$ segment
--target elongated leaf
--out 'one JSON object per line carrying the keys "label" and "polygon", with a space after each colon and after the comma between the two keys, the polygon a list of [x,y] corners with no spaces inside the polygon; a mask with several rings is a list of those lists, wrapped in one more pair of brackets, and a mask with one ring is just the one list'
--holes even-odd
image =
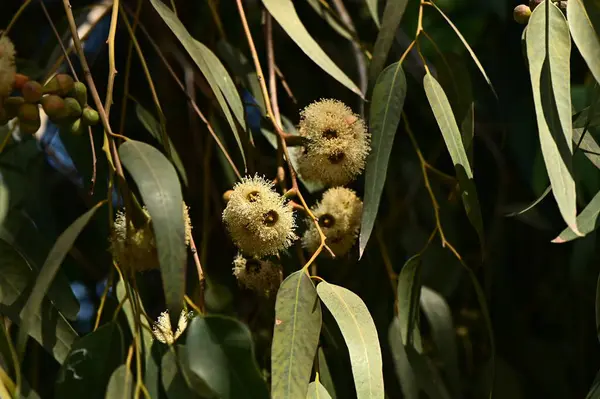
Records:
{"label": "elongated leaf", "polygon": [[[533,11],[528,26],[528,32],[526,37],[528,58],[539,134],[543,156],[552,187],[553,194],[558,204],[562,217],[570,228],[579,235],[579,231],[576,222],[576,193],[572,167],[572,142],[570,80],[564,78],[570,76],[570,38],[567,24],[561,11],[551,3],[543,3]],[[546,4],[549,8],[549,37],[546,37]]]}
{"label": "elongated leaf", "polygon": [[77,341],[72,347],[70,352],[59,372],[56,382],[55,397],[78,399],[76,398],[99,399],[104,398],[104,391],[114,370],[124,361],[124,341],[123,334],[118,324],[113,322],[105,325]]}
{"label": "elongated leaf", "polygon": [[414,371],[417,382],[421,390],[425,391],[430,399],[452,399],[439,373],[431,361],[424,355],[420,354],[409,344],[406,348],[406,353],[409,361]]}
{"label": "elongated leaf", "polygon": [[[162,384],[168,398],[173,399],[187,398],[189,399],[200,398],[200,396],[193,391],[187,383],[183,374],[175,351],[173,350],[167,350],[162,358],[161,365],[161,374]],[[177,352],[185,351],[184,347],[177,345]]]}
{"label": "elongated leaf", "polygon": [[174,13],[165,5],[159,0],[150,0],[155,9],[161,17],[180,41],[207,80],[233,132],[241,153],[245,166],[247,165],[242,143],[229,107],[230,105],[241,126],[245,129],[245,120],[243,116],[243,107],[241,100],[229,75],[213,53],[204,46],[193,38]]}
{"label": "elongated leaf", "polygon": [[172,325],[176,325],[181,311],[184,298],[185,286],[185,263],[186,257],[185,232],[183,216],[183,202],[181,190],[177,174],[173,166],[162,153],[150,145],[130,139],[119,147],[119,155],[124,166],[134,179],[151,217],[162,276],[166,302],[171,317]]}
{"label": "elongated leaf", "polygon": [[317,355],[318,359],[319,371],[320,381],[326,389],[330,395],[332,399],[336,399],[337,397],[335,388],[326,358],[322,348],[319,347]]}
{"label": "elongated leaf", "polygon": [[471,48],[466,40],[459,30],[438,6],[434,2],[427,3],[436,9],[454,31],[461,41],[470,55],[476,65],[492,91],[495,97],[498,97],[492,83],[479,60],[474,52]]}
{"label": "elongated leaf", "polygon": [[398,318],[400,322],[402,341],[404,345],[412,344],[413,338],[413,332],[417,324],[419,308],[419,300],[421,293],[421,259],[420,255],[415,255],[405,263],[398,277],[397,294]]}
{"label": "elongated leaf", "polygon": [[[4,241],[0,239],[0,313],[7,316],[16,324],[21,324],[20,314],[28,297],[34,278],[25,259],[22,255]],[[42,306],[36,309],[34,321],[28,332],[30,336],[43,346],[61,365],[69,353],[72,344],[78,336],[64,318],[48,300],[43,300]]]}
{"label": "elongated leaf", "polygon": [[110,378],[106,392],[105,399],[128,399],[133,398],[133,376],[128,367],[124,363],[113,372]]}
{"label": "elongated leaf", "polygon": [[600,371],[598,371],[594,380],[591,388],[586,396],[586,399],[600,399]]}
{"label": "elongated leaf", "polygon": [[322,385],[321,385],[319,381],[314,381],[309,384],[308,388],[308,392],[306,396],[307,399],[331,399],[331,397],[324,386]]}
{"label": "elongated leaf", "polygon": [[369,81],[371,85],[375,84],[376,80],[380,79],[380,73],[384,68],[389,52],[394,40],[396,32],[399,26],[409,0],[387,0],[383,15],[382,24],[374,46],[371,62],[369,68]]}
{"label": "elongated leaf", "polygon": [[395,63],[386,68],[379,76],[375,85],[371,102],[369,125],[372,136],[371,146],[372,150],[368,158],[365,175],[365,193],[359,241],[359,257],[362,257],[372,231],[377,215],[380,201],[386,179],[387,169],[394,140],[399,124],[406,95],[406,79],[400,63]]}
{"label": "elongated leaf", "polygon": [[599,274],[597,281],[596,287],[595,308],[596,332],[599,340],[600,342],[600,276]]}
{"label": "elongated leaf", "polygon": [[[136,103],[136,115],[140,121],[151,135],[162,144],[162,137],[160,123],[155,119],[153,115],[140,105],[141,104]],[[169,147],[171,151],[173,163],[177,169],[185,186],[188,185],[187,175],[180,157],[173,144],[170,138],[168,138],[169,143]]]}
{"label": "elongated leaf", "polygon": [[600,83],[600,36],[600,8],[598,2],[593,0],[574,0],[567,3],[567,11],[569,28],[573,39],[596,81]]}
{"label": "elongated leaf", "polygon": [[68,252],[83,229],[97,210],[106,202],[102,201],[74,221],[60,236],[51,250],[37,278],[31,294],[20,314],[22,323],[17,340],[17,351],[20,355],[24,352],[27,334],[34,328],[39,310],[42,304],[44,298],[57,272]]}
{"label": "elongated leaf", "polygon": [[400,320],[395,317],[390,326],[388,334],[388,340],[390,345],[392,357],[396,374],[400,383],[403,394],[406,399],[419,399],[419,389],[414,372],[408,359],[402,337],[402,329]]}
{"label": "elongated leaf", "polygon": [[332,77],[355,93],[364,98],[364,94],[350,79],[329,57],[312,37],[302,23],[297,14],[294,6],[291,0],[261,0],[268,11],[279,24],[308,57]]}
{"label": "elongated leaf", "polygon": [[453,114],[451,107],[442,87],[432,75],[427,73],[424,78],[424,87],[426,95],[444,139],[447,148],[454,164],[461,191],[461,195],[464,207],[470,222],[476,230],[482,244],[482,246],[484,241],[482,217],[475,185],[473,181],[473,174],[459,129]]}
{"label": "elongated leaf", "polygon": [[320,298],[334,317],[341,331],[349,351],[354,381],[358,399],[371,398],[385,398],[382,368],[382,356],[377,331],[372,318],[364,302],[354,293],[342,287],[322,282],[317,285],[317,292]]}
{"label": "elongated leaf", "polygon": [[321,308],[314,285],[304,270],[300,270],[293,273],[285,279],[278,290],[275,307],[275,323],[271,354],[271,396],[279,398],[297,398],[306,396],[307,391],[319,339],[322,321]]}
{"label": "elongated leaf", "polygon": [[339,23],[338,20],[331,16],[331,8],[329,7],[326,8],[321,1],[317,0],[307,0],[308,3],[320,17],[324,19],[338,34],[348,40],[352,40],[352,36],[346,27]]}
{"label": "elongated leaf", "polygon": [[425,286],[421,288],[420,304],[429,324],[432,337],[444,366],[446,372],[452,388],[452,392],[457,396],[460,392],[460,381],[456,337],[452,320],[451,310],[448,304],[442,295],[435,291]]}
{"label": "elongated leaf", "polygon": [[10,204],[10,189],[0,174],[0,226],[3,225],[5,217],[8,213],[9,208]]}
{"label": "elongated leaf", "polygon": [[247,327],[236,320],[231,318],[212,316],[197,316],[188,325],[186,352],[188,369],[205,383],[219,398],[226,399],[249,398],[269,398],[268,391],[256,364],[251,334]]}
{"label": "elongated leaf", "polygon": [[[592,199],[590,202],[577,217],[577,224],[582,234],[587,234],[597,229],[600,225],[600,191]],[[579,237],[570,228],[566,228],[551,242],[556,243],[562,243],[570,241]]]}
{"label": "elongated leaf", "polygon": [[372,18],[378,28],[380,27],[379,15],[378,10],[378,0],[366,0],[367,6],[371,15]]}
{"label": "elongated leaf", "polygon": [[592,135],[588,132],[582,137],[585,128],[574,128],[573,131],[573,142],[576,144],[580,142],[579,148],[583,150],[584,154],[596,167],[600,169],[600,151],[600,147]]}

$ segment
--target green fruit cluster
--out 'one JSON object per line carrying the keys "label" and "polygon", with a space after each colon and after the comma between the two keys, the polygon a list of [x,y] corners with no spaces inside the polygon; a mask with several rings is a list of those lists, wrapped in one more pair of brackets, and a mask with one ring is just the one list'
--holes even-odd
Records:
{"label": "green fruit cluster", "polygon": [[19,121],[20,131],[25,134],[35,134],[40,127],[41,123],[39,109],[40,105],[50,120],[61,128],[65,128],[74,134],[80,134],[86,130],[88,126],[94,125],[99,122],[99,114],[87,104],[87,87],[82,82],[75,82],[71,76],[64,74],[57,74],[43,86],[39,82],[27,80],[20,86],[21,96],[7,97],[0,106],[0,125],[4,125],[10,120],[17,117]]}

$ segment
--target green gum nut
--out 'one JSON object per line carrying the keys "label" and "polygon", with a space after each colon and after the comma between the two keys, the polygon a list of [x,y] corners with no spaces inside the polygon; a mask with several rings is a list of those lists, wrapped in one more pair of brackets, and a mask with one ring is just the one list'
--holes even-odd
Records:
{"label": "green gum nut", "polygon": [[67,96],[70,91],[74,89],[74,81],[72,77],[68,75],[64,74],[58,74],[52,78],[43,88],[44,94],[56,94],[62,97]]}
{"label": "green gum nut", "polygon": [[74,135],[78,136],[82,135],[85,131],[87,126],[85,125],[81,119],[76,119],[71,125],[69,128],[70,133]]}
{"label": "green gum nut", "polygon": [[75,82],[74,85],[73,89],[68,93],[69,97],[73,97],[77,100],[81,107],[85,107],[87,104],[87,88],[85,84],[81,82]]}
{"label": "green gum nut", "polygon": [[98,124],[100,120],[98,112],[93,109],[89,107],[85,107],[82,114],[82,119],[86,124],[91,126],[94,125]]}
{"label": "green gum nut", "polygon": [[22,86],[21,92],[25,101],[31,103],[37,103],[42,98],[43,92],[43,88],[41,84],[35,81],[28,81]]}
{"label": "green gum nut", "polygon": [[74,98],[70,97],[66,97],[64,101],[65,101],[65,106],[67,110],[69,119],[70,118],[79,118],[82,114],[82,108],[78,101]]}

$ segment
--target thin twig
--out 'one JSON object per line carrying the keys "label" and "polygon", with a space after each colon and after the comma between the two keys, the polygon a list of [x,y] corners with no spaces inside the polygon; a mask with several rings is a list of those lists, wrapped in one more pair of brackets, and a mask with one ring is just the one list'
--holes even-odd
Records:
{"label": "thin twig", "polygon": [[56,37],[59,45],[63,53],[63,55],[68,65],[71,72],[77,81],[79,80],[73,65],[68,55],[67,49],[65,47],[60,35],[57,30],[55,25],[52,20],[44,3],[44,0],[39,0],[39,2],[52,30]]}

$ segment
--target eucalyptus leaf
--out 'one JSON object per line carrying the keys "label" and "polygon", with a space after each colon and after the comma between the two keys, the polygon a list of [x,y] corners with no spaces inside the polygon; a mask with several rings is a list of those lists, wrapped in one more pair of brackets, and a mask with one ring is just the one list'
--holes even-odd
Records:
{"label": "eucalyptus leaf", "polygon": [[[177,358],[177,353],[173,347],[164,353],[161,363],[161,379],[166,395],[170,399],[190,398],[188,399],[200,398],[200,396],[191,389],[187,383],[182,373],[180,365]],[[186,350],[183,346],[177,345],[177,351]]]}
{"label": "eucalyptus leaf", "polygon": [[133,399],[133,391],[134,387],[133,380],[133,376],[131,371],[126,364],[121,364],[113,373],[110,378],[106,392],[105,399]]}
{"label": "eucalyptus leaf", "polygon": [[182,44],[207,80],[233,132],[246,167],[246,161],[244,149],[242,143],[229,107],[233,110],[237,120],[244,129],[246,125],[243,115],[243,105],[231,78],[220,62],[208,48],[193,38],[174,13],[164,4],[159,0],[150,0],[152,5]]}
{"label": "eucalyptus leaf", "polygon": [[420,354],[409,344],[406,348],[406,353],[409,361],[414,371],[415,376],[420,389],[427,393],[427,396],[432,399],[450,399],[452,398],[441,376],[433,364],[431,360],[424,355]]}
{"label": "eucalyptus leaf", "polygon": [[308,391],[306,397],[308,399],[331,399],[331,397],[324,386],[319,383],[321,382],[317,381],[314,381],[310,383],[308,387]]}
{"label": "eucalyptus leaf", "polygon": [[275,306],[275,321],[271,353],[271,396],[279,398],[294,398],[306,396],[312,368],[317,350],[322,321],[321,308],[315,288],[310,278],[304,270],[299,270],[289,275],[282,283],[277,294]]}
{"label": "eucalyptus leaf", "polygon": [[389,160],[401,116],[407,89],[405,76],[400,63],[395,63],[386,68],[379,76],[373,90],[370,110],[369,127],[371,134],[371,144],[372,150],[368,158],[365,173],[365,187],[364,202],[359,240],[359,257],[362,257],[375,223],[384,186],[386,179]]}
{"label": "eucalyptus leaf", "polygon": [[397,298],[398,318],[400,322],[400,326],[403,345],[413,344],[414,334],[415,329],[418,328],[419,300],[421,293],[421,255],[415,255],[406,261],[398,276],[397,293]]}
{"label": "eucalyptus leaf", "polygon": [[388,336],[392,358],[394,363],[394,368],[398,379],[405,399],[419,399],[419,389],[414,372],[407,356],[405,347],[403,343],[401,321],[395,316],[389,329]]}
{"label": "eucalyptus leaf", "polygon": [[465,148],[461,133],[455,119],[448,99],[442,87],[432,75],[428,73],[425,74],[423,82],[426,95],[455,167],[457,177],[461,191],[462,201],[469,220],[475,229],[479,237],[482,247],[484,242],[483,222],[477,193],[473,178],[473,174]]}
{"label": "eucalyptus leaf", "polygon": [[[597,229],[600,225],[600,192],[598,192],[577,217],[577,224],[582,234],[587,234]],[[579,237],[571,229],[567,227],[559,234],[560,235],[551,241],[555,243],[564,243],[575,239]]]}
{"label": "eucalyptus leaf", "polygon": [[329,57],[312,37],[306,29],[297,14],[294,6],[292,0],[261,0],[268,11],[290,37],[301,49],[308,57],[332,77],[358,95],[364,98],[364,94],[352,81]]}
{"label": "eucalyptus leaf", "polygon": [[382,358],[378,335],[374,322],[364,302],[354,293],[342,287],[324,282],[317,284],[317,292],[320,298],[334,317],[341,331],[349,351],[357,398],[381,399],[385,397],[382,367]]}
{"label": "eucalyptus leaf", "polygon": [[589,68],[596,81],[600,83],[600,7],[597,1],[591,0],[575,0],[567,2],[567,11],[569,28],[572,38]]}
{"label": "eucalyptus leaf", "polygon": [[[561,11],[552,2],[543,2],[533,12],[529,21],[526,39],[528,60],[539,134],[543,157],[551,184],[553,194],[556,200],[561,214],[566,223],[577,235],[581,235],[576,222],[576,192],[572,164],[572,140],[570,80],[564,78],[570,76],[570,56],[571,42],[567,23]],[[549,20],[545,19],[548,10]],[[547,28],[549,37],[546,36]]]}
{"label": "eucalyptus leaf", "polygon": [[330,25],[332,29],[345,39],[352,40],[352,35],[349,31],[348,28],[339,23],[337,19],[331,16],[332,10],[329,6],[325,7],[320,0],[307,0],[308,4],[312,7],[314,11]]}
{"label": "eucalyptus leaf", "polygon": [[336,399],[337,397],[335,388],[329,368],[328,363],[322,348],[319,348],[317,354],[318,360],[320,381],[326,389],[330,395],[332,399]]}
{"label": "eucalyptus leaf", "polygon": [[369,12],[373,20],[378,28],[380,27],[380,23],[378,9],[378,0],[366,0],[367,6],[369,10]]}
{"label": "eucalyptus leaf", "polygon": [[185,289],[186,257],[185,231],[183,215],[183,201],[180,184],[174,167],[162,153],[150,145],[129,139],[119,147],[119,154],[123,165],[131,175],[139,190],[151,217],[161,271],[166,303],[170,313],[172,325],[176,325],[183,306]]}

